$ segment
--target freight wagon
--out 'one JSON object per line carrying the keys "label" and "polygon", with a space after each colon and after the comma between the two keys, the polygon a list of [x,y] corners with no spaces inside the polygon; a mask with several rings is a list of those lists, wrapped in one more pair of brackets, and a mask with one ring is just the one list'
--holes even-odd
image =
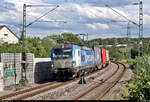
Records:
{"label": "freight wagon", "polygon": [[106,50],[106,61],[107,65],[111,63],[110,62],[109,52],[110,51]]}
{"label": "freight wagon", "polygon": [[95,64],[97,68],[97,69],[101,69],[102,67],[102,63],[103,65],[101,58],[102,60],[101,56],[102,58],[101,53],[101,49],[96,47],[94,47],[94,58]]}
{"label": "freight wagon", "polygon": [[[105,65],[108,59],[106,61],[106,51],[103,47],[102,49],[94,47],[95,48],[89,48],[84,46],[80,46],[73,44],[60,44],[62,45],[58,45],[52,48],[51,53],[51,57],[52,61],[51,62],[51,66],[54,77],[58,79],[59,80],[61,80],[61,78],[66,79],[72,79],[76,77],[78,77],[87,73],[89,73],[101,68],[103,65],[104,63]],[[107,57],[109,58],[108,55]],[[108,51],[107,53],[109,53]]]}

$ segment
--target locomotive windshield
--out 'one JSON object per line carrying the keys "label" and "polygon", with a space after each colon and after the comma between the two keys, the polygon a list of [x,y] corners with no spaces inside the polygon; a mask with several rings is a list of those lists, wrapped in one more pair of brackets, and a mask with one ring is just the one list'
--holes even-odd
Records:
{"label": "locomotive windshield", "polygon": [[59,48],[55,49],[54,48],[53,54],[53,58],[67,58],[72,57],[72,49],[68,49],[64,48],[65,49]]}

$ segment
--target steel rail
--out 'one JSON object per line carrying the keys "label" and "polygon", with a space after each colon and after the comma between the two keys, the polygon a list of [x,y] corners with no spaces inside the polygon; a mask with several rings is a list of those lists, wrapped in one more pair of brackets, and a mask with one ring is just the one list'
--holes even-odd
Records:
{"label": "steel rail", "polygon": [[[53,85],[57,83],[56,81],[54,82],[50,82],[39,86],[23,90],[15,92],[16,93],[12,93],[2,96],[0,96],[0,100],[4,100],[7,99],[5,100],[9,99],[18,100],[22,100],[26,98],[34,96],[46,91],[56,88],[57,88],[64,85],[71,83],[80,79],[80,78],[80,77],[73,80],[66,82],[58,84],[59,85],[51,86]],[[100,72],[102,70],[98,70],[89,74],[86,74],[85,77],[87,77],[96,73]],[[27,94],[25,93],[29,93],[29,94],[23,96],[23,95],[19,97],[17,97],[18,94],[18,96],[22,94]],[[36,92],[30,93],[28,92],[31,92],[34,91]],[[41,88],[42,88],[44,89],[38,90]],[[48,87],[46,86],[50,86],[51,87]],[[18,98],[13,98],[16,97]],[[47,88],[43,88],[45,87]],[[38,91],[36,91],[37,89]]]}
{"label": "steel rail", "polygon": [[125,65],[119,62],[118,63],[122,65],[124,69],[123,70],[119,77],[117,79],[114,84],[108,87],[107,88],[97,99],[96,97],[96,100],[100,100],[113,88],[121,79],[124,75],[126,71],[126,69],[127,69]]}
{"label": "steel rail", "polygon": [[48,86],[49,85],[55,84],[57,82],[51,82],[38,86],[31,88],[19,91],[15,92],[16,93],[12,93],[2,96],[0,96],[0,100],[12,97],[20,94],[34,90],[39,88]]}
{"label": "steel rail", "polygon": [[62,83],[57,83],[57,84],[53,86],[51,85],[52,86],[43,87],[40,89],[33,90],[33,92],[31,91],[32,92],[21,93],[23,94],[18,97],[14,97],[13,99],[13,97],[9,99],[14,100],[21,100],[34,96],[39,94],[43,92],[45,92],[49,90],[54,89],[63,85],[65,84]]}
{"label": "steel rail", "polygon": [[117,68],[111,75],[106,78],[101,82],[96,84],[88,89],[82,93],[78,95],[77,96],[72,98],[72,100],[78,100],[82,97],[86,95],[90,92],[96,88],[100,86],[109,79],[116,74],[119,69],[119,65],[116,63],[118,67]]}

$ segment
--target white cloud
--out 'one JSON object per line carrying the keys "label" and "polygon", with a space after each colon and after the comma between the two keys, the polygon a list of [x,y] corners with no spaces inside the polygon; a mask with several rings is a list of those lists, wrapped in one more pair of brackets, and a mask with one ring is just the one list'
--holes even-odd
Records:
{"label": "white cloud", "polygon": [[92,24],[87,24],[86,23],[87,27],[94,29],[92,30],[98,30],[103,29],[104,30],[109,29],[109,26],[106,24],[94,23]]}
{"label": "white cloud", "polygon": [[143,19],[144,22],[142,23],[146,24],[150,24],[150,15],[145,14],[144,17],[144,21]]}
{"label": "white cloud", "polygon": [[[116,32],[115,33],[121,31],[119,27],[121,25],[125,27],[126,27],[126,23],[116,23],[116,26],[110,23],[108,25],[108,22],[112,19],[118,21],[124,21],[125,19],[117,14],[113,11],[110,9],[103,6],[97,6],[91,5],[88,3],[76,4],[78,3],[68,2],[70,3],[65,3],[61,4],[59,8],[45,16],[43,19],[48,20],[57,20],[66,21],[68,22],[64,24],[62,23],[39,23],[37,22],[28,28],[27,29],[27,33],[31,35],[36,33],[40,33],[42,36],[46,36],[46,34],[55,33],[60,33],[65,31],[69,32],[78,33],[86,33],[93,34],[93,36],[97,37],[96,33],[97,34],[100,33],[108,35],[113,33],[113,34],[112,37],[116,35],[114,33],[112,29]],[[6,2],[14,4],[14,8],[17,10],[11,10],[11,9],[5,12],[1,12],[0,21],[2,21],[6,23],[10,23],[16,25],[16,24],[20,24],[22,21],[22,15],[23,5],[24,3],[31,4],[48,4],[44,2],[46,1],[44,0],[3,0]],[[128,5],[123,7],[119,6],[113,6],[113,10],[114,9],[123,15],[134,21],[138,23],[138,5],[137,7],[132,5]],[[52,8],[27,8],[27,24],[46,12],[50,10]],[[144,7],[145,14],[144,15],[144,24],[147,24],[149,27],[150,21],[150,14],[149,10],[150,8],[149,6],[150,2],[147,0],[145,0]],[[114,5],[119,5],[120,1],[118,0],[117,0]],[[98,3],[102,3],[98,1],[100,0],[95,0],[92,2]],[[123,32],[126,30],[122,30],[122,34],[124,34],[127,32]],[[106,0],[106,2],[110,2],[112,0]],[[130,0],[125,0],[127,1],[123,1],[123,2],[127,2]],[[105,0],[102,0],[104,5]],[[49,1],[53,1],[55,0],[51,0]],[[132,27],[131,30],[133,31]]]}

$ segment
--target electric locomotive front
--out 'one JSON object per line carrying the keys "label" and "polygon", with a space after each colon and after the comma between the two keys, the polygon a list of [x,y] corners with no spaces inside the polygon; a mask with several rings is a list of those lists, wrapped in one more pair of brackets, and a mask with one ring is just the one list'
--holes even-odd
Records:
{"label": "electric locomotive front", "polygon": [[79,48],[79,46],[78,45],[70,44],[60,44],[62,45],[58,45],[52,48],[51,53],[51,60],[52,58],[51,66],[54,77],[55,75],[57,79],[63,78],[67,79],[71,79],[71,78],[75,77],[75,74],[77,71],[76,67],[80,65],[81,59],[78,58],[81,58],[77,56],[80,56],[79,53],[76,53],[80,51]]}

